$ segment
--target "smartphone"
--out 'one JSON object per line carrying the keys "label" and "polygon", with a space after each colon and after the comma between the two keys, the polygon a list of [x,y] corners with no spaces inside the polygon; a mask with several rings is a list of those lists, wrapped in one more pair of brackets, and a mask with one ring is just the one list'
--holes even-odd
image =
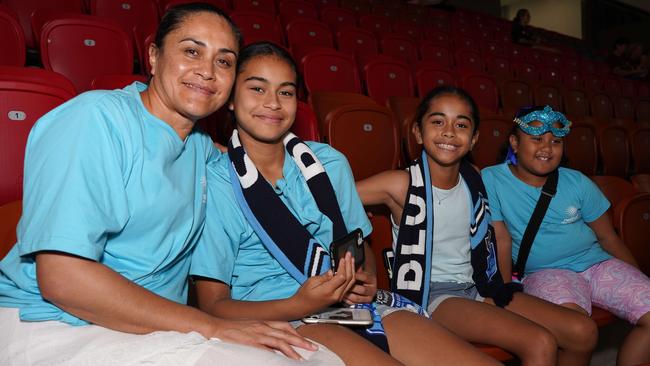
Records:
{"label": "smartphone", "polygon": [[360,268],[363,264],[365,260],[365,255],[363,243],[363,235],[361,229],[358,228],[341,238],[331,243],[330,248],[331,267],[336,274],[341,257],[342,259],[348,251],[351,253],[354,260],[356,269]]}
{"label": "smartphone", "polygon": [[302,321],[308,324],[317,324],[322,323],[355,326],[369,326],[373,324],[372,315],[368,309],[337,308],[327,308],[321,312],[310,315],[303,318]]}

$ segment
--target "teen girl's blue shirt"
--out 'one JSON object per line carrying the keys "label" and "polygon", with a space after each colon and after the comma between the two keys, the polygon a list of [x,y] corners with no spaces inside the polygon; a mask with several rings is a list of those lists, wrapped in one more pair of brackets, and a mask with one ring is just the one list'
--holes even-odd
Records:
{"label": "teen girl's blue shirt", "polygon": [[[300,285],[280,264],[266,248],[241,211],[236,201],[230,180],[230,161],[225,154],[220,160],[208,163],[208,199],[206,221],[203,233],[192,256],[191,274],[218,280],[231,286],[231,297],[236,300],[261,301],[289,298],[296,292]],[[316,240],[328,248],[333,238],[332,223],[329,218],[320,212],[300,170],[289,155],[285,154],[283,170],[283,178],[277,181],[275,191],[278,196],[291,212]],[[312,142],[306,142],[323,165],[333,186],[348,231],[361,227],[364,236],[369,235],[372,229],[356,190],[354,180],[348,162],[342,154],[328,145]]]}
{"label": "teen girl's blue shirt", "polygon": [[206,161],[219,156],[208,136],[193,131],[183,142],[170,125],[150,114],[143,105],[139,93],[147,88],[145,84],[135,83],[121,90],[87,92],[73,99],[43,116],[32,129],[26,146],[23,214],[18,227],[18,243],[0,263],[0,307],[17,307],[23,321],[57,320],[76,325],[87,323],[63,311],[42,298],[37,284],[34,254],[40,251],[59,251],[102,263],[131,281],[169,300],[185,304],[191,252],[204,223],[206,192]]}
{"label": "teen girl's blue shirt", "polygon": [[[540,270],[554,268],[581,272],[598,263],[612,257],[601,248],[594,231],[586,224],[596,220],[608,210],[609,203],[602,193],[590,179],[578,171],[560,167],[557,193],[552,200],[533,243],[526,266],[526,273],[532,273]],[[504,221],[512,238],[512,259],[516,261],[524,232],[541,193],[541,187],[530,186],[514,176],[507,163],[483,169],[482,175],[488,195],[492,217],[492,221]]]}

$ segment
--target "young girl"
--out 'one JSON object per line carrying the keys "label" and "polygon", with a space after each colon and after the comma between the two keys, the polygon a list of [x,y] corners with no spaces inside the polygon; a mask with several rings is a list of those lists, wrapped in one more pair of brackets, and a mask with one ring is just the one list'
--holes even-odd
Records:
{"label": "young girl", "polygon": [[230,105],[237,122],[228,149],[228,155],[208,167],[207,224],[193,257],[191,273],[195,276],[199,306],[208,313],[231,318],[291,320],[299,333],[323,344],[338,354],[347,365],[429,364],[433,361],[449,364],[493,364],[497,363],[436,324],[415,313],[384,306],[375,307],[384,314],[383,320],[376,319],[372,330],[386,335],[390,356],[349,328],[336,325],[305,325],[298,319],[342,301],[350,303],[371,303],[376,291],[375,268],[371,251],[366,247],[366,262],[357,272],[350,254],[342,259],[335,274],[329,269],[327,251],[332,241],[357,228],[368,236],[371,227],[356,192],[350,168],[344,156],[328,145],[310,142],[305,144],[289,131],[296,114],[297,73],[295,64],[286,51],[270,43],[256,43],[248,46],[240,53],[236,81]]}
{"label": "young girl", "polygon": [[478,139],[479,116],[475,103],[465,91],[452,87],[440,87],[431,91],[421,102],[416,112],[416,122],[412,130],[418,142],[423,145],[422,157],[406,171],[386,171],[356,184],[364,205],[386,204],[391,211],[393,221],[401,224],[396,228],[395,255],[391,285],[393,291],[403,294],[426,308],[433,319],[466,340],[496,345],[517,355],[525,365],[539,364],[586,365],[596,341],[597,331],[595,324],[587,317],[521,293],[518,284],[504,284],[498,271],[493,230],[489,224],[490,211],[483,183],[476,169],[464,159]]}
{"label": "young girl", "polygon": [[569,133],[570,124],[562,114],[546,106],[522,110],[515,119],[516,126],[509,138],[510,152],[508,162],[484,169],[483,175],[490,198],[492,217],[497,239],[503,278],[509,282],[512,263],[518,256],[523,233],[540,196],[541,188],[552,173],[557,172],[558,177],[556,194],[551,200],[542,222],[534,239],[525,268],[524,292],[589,315],[593,303],[632,323],[635,327],[624,342],[618,355],[618,365],[640,364],[650,361],[650,315],[650,280],[637,267],[635,260],[614,231],[607,210],[610,204],[592,181],[578,171],[559,167],[563,154],[563,137]]}

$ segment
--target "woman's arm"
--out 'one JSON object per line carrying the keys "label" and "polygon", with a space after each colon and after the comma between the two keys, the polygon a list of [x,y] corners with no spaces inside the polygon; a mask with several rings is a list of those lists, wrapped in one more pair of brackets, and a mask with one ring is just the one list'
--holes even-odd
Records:
{"label": "woman's arm", "polygon": [[617,258],[630,264],[637,268],[639,267],[636,261],[629,250],[624,244],[620,238],[615,232],[610,219],[609,213],[606,212],[593,222],[587,223],[594,232],[595,233],[600,244],[606,252]]}
{"label": "woman's arm", "polygon": [[357,182],[356,187],[362,202],[364,206],[375,205],[386,205],[390,210],[394,220],[400,223],[404,203],[406,198],[409,182],[409,172],[401,170],[392,170],[382,172],[373,176]]}
{"label": "woman's arm", "polygon": [[225,341],[279,350],[291,358],[300,358],[290,345],[313,350],[313,345],[293,331],[287,323],[273,322],[240,322],[218,319],[194,308],[165,299],[132,282],[100,263],[57,252],[42,252],[36,255],[37,281],[43,297],[70,314],[98,325],[123,332],[143,334],[161,330],[171,330],[185,333],[193,331],[197,331],[207,338],[215,337]]}
{"label": "woman's arm", "polygon": [[505,221],[494,221],[491,223],[494,228],[497,245],[497,258],[499,270],[503,279],[503,281],[507,283],[512,281],[512,239],[504,222]]}
{"label": "woman's arm", "polygon": [[241,301],[231,299],[229,286],[221,282],[197,278],[196,285],[199,308],[210,314],[220,317],[234,319],[262,319],[283,320],[287,321],[299,319],[333,304],[340,302],[355,282],[354,260],[349,253],[341,260],[336,275],[329,271],[322,275],[310,277],[293,296],[286,299],[263,301]]}

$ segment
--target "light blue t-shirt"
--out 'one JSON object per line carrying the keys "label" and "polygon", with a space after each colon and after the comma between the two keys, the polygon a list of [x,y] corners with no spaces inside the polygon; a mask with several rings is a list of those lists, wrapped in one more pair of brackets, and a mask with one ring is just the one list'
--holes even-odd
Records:
{"label": "light blue t-shirt", "polygon": [[[231,286],[231,297],[237,300],[262,301],[288,298],[296,292],[300,285],[280,264],[265,247],[238,207],[231,184],[229,171],[230,161],[225,155],[224,158],[208,164],[208,197],[206,225],[192,257],[191,274],[218,280]],[[300,170],[289,155],[285,154],[283,170],[283,179],[277,181],[275,191],[278,196],[291,212],[318,242],[328,247],[332,240],[332,223],[329,218],[320,212]],[[372,229],[356,190],[354,180],[348,162],[342,154],[328,145],[311,142],[306,142],[323,165],[332,183],[347,229],[352,230],[360,227],[364,236],[369,235]]]}
{"label": "light blue t-shirt", "polygon": [[43,116],[32,129],[26,146],[23,215],[18,226],[18,242],[0,264],[0,307],[19,307],[21,319],[27,321],[57,320],[76,325],[87,324],[42,299],[36,280],[34,252],[50,250],[68,253],[102,263],[128,279],[170,300],[185,304],[191,251],[204,224],[206,192],[206,162],[219,156],[207,135],[193,131],[183,142],[171,126],[149,113],[142,103],[139,93],[147,88],[146,84],[134,83],[121,90],[88,92],[78,96]]}
{"label": "light blue t-shirt", "polygon": [[[552,199],[532,246],[526,266],[526,273],[532,273],[544,269],[554,268],[565,269],[581,272],[596,264],[612,257],[601,248],[594,231],[586,224],[596,220],[608,210],[609,203],[603,194],[590,179],[578,171],[560,167],[557,193]],[[492,217],[492,221],[504,221],[512,237],[512,259],[516,261],[523,235],[541,193],[541,187],[530,186],[514,176],[507,164],[505,163],[483,169],[482,176],[488,195]]]}

